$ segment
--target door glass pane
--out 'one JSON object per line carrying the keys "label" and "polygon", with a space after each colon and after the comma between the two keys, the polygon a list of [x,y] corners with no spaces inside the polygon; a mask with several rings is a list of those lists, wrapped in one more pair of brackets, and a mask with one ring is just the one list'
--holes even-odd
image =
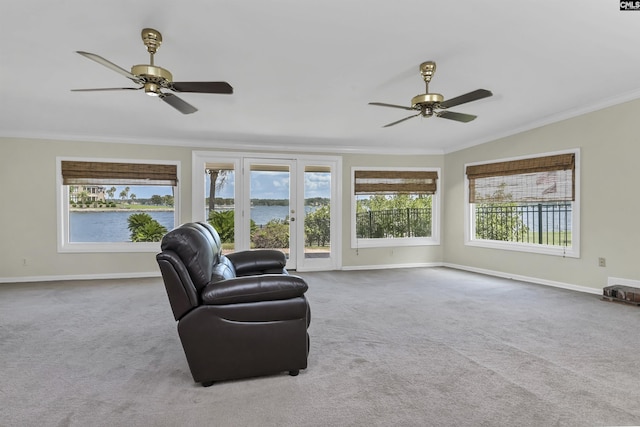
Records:
{"label": "door glass pane", "polygon": [[250,245],[252,249],[263,248],[282,250],[290,258],[290,220],[291,216],[290,199],[290,175],[289,166],[284,165],[252,164],[250,170]]}
{"label": "door glass pane", "polygon": [[304,204],[305,208],[304,229],[304,240],[305,244],[304,253],[305,258],[328,258],[330,255],[330,232],[331,172],[329,166],[306,166],[304,173]]}
{"label": "door glass pane", "polygon": [[205,208],[207,221],[214,227],[219,234],[222,242],[223,249],[223,253],[233,252],[235,248],[235,233],[234,229],[235,219],[235,178],[234,165],[230,163],[207,163],[205,173]]}

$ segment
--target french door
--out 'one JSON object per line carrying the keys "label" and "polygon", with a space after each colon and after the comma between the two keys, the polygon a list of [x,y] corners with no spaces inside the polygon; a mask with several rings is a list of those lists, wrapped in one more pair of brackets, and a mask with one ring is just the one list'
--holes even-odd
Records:
{"label": "french door", "polygon": [[[207,220],[214,225],[221,235],[225,252],[250,249],[269,248],[283,251],[287,257],[287,269],[304,271],[315,270],[330,270],[339,268],[341,227],[338,218],[340,218],[339,189],[338,185],[341,169],[341,160],[335,157],[299,156],[294,158],[255,156],[217,156],[208,152],[194,152],[193,161],[194,220]],[[198,212],[203,212],[204,218],[200,219]],[[204,169],[205,179],[201,178]],[[205,194],[204,198],[196,195]]]}
{"label": "french door", "polygon": [[242,229],[250,232],[244,234],[250,241],[243,246],[254,249],[259,248],[277,249],[285,253],[287,257],[287,268],[292,269],[297,268],[297,260],[296,235],[298,228],[296,223],[297,213],[295,161],[286,159],[244,158],[244,180]]}

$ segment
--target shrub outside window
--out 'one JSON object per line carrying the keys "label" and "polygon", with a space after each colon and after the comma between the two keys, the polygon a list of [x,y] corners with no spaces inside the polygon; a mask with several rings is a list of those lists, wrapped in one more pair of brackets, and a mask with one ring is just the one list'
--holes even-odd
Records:
{"label": "shrub outside window", "polygon": [[175,227],[177,219],[176,211],[178,164],[167,162],[128,162],[85,159],[66,159],[58,158],[58,203],[59,207],[58,250],[62,252],[135,252],[158,251],[159,242],[167,231]]}
{"label": "shrub outside window", "polygon": [[352,248],[367,247],[430,245],[439,244],[438,219],[437,209],[439,196],[437,190],[438,170],[422,168],[353,168],[352,173]]}
{"label": "shrub outside window", "polygon": [[467,245],[473,245],[575,257],[579,257],[579,214],[577,169],[579,155],[578,151],[573,151],[534,157],[523,158],[470,165],[466,166],[467,188],[469,209],[467,217],[467,227],[469,231],[466,241]]}

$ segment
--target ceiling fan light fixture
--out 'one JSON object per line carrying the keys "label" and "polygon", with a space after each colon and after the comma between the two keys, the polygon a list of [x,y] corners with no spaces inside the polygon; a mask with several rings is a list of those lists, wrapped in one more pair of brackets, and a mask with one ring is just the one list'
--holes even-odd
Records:
{"label": "ceiling fan light fixture", "polygon": [[160,88],[157,84],[150,82],[144,84],[144,88],[145,94],[149,95],[150,96],[160,96]]}

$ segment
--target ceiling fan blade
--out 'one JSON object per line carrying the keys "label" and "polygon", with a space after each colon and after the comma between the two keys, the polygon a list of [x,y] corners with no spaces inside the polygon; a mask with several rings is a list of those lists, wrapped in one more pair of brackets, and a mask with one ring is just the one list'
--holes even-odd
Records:
{"label": "ceiling fan blade", "polygon": [[112,70],[117,72],[130,79],[137,83],[141,82],[139,78],[133,74],[117,65],[98,55],[92,53],[81,51],[75,51],[79,54],[100,64]]}
{"label": "ceiling fan blade", "polygon": [[473,91],[445,101],[439,103],[441,108],[449,108],[458,105],[474,101],[488,97],[493,95],[491,91],[483,89],[480,89]]}
{"label": "ceiling fan blade", "polygon": [[465,123],[469,122],[477,118],[477,116],[468,114],[460,113],[449,111],[443,111],[436,113],[437,116],[443,118],[452,120]]}
{"label": "ceiling fan blade", "polygon": [[226,82],[173,82],[170,87],[173,90],[177,92],[189,92],[202,93],[225,94],[232,94],[233,90],[232,86]]}
{"label": "ceiling fan blade", "polygon": [[195,107],[183,100],[177,96],[169,93],[165,94],[166,93],[162,93],[158,96],[165,102],[184,114],[190,114],[199,111]]}
{"label": "ceiling fan blade", "polygon": [[86,91],[84,92],[93,91],[108,91],[129,90],[139,90],[143,88],[143,87],[134,88],[128,87],[123,87],[121,88],[100,88],[80,89],[71,89],[71,91],[81,91],[79,92]]}
{"label": "ceiling fan blade", "polygon": [[398,124],[407,120],[421,115],[420,113],[406,117],[402,119],[388,124],[382,127],[389,127]]}
{"label": "ceiling fan blade", "polygon": [[391,104],[376,102],[370,102],[369,105],[381,106],[386,107],[398,108],[411,111],[412,110],[415,108],[403,106]]}

